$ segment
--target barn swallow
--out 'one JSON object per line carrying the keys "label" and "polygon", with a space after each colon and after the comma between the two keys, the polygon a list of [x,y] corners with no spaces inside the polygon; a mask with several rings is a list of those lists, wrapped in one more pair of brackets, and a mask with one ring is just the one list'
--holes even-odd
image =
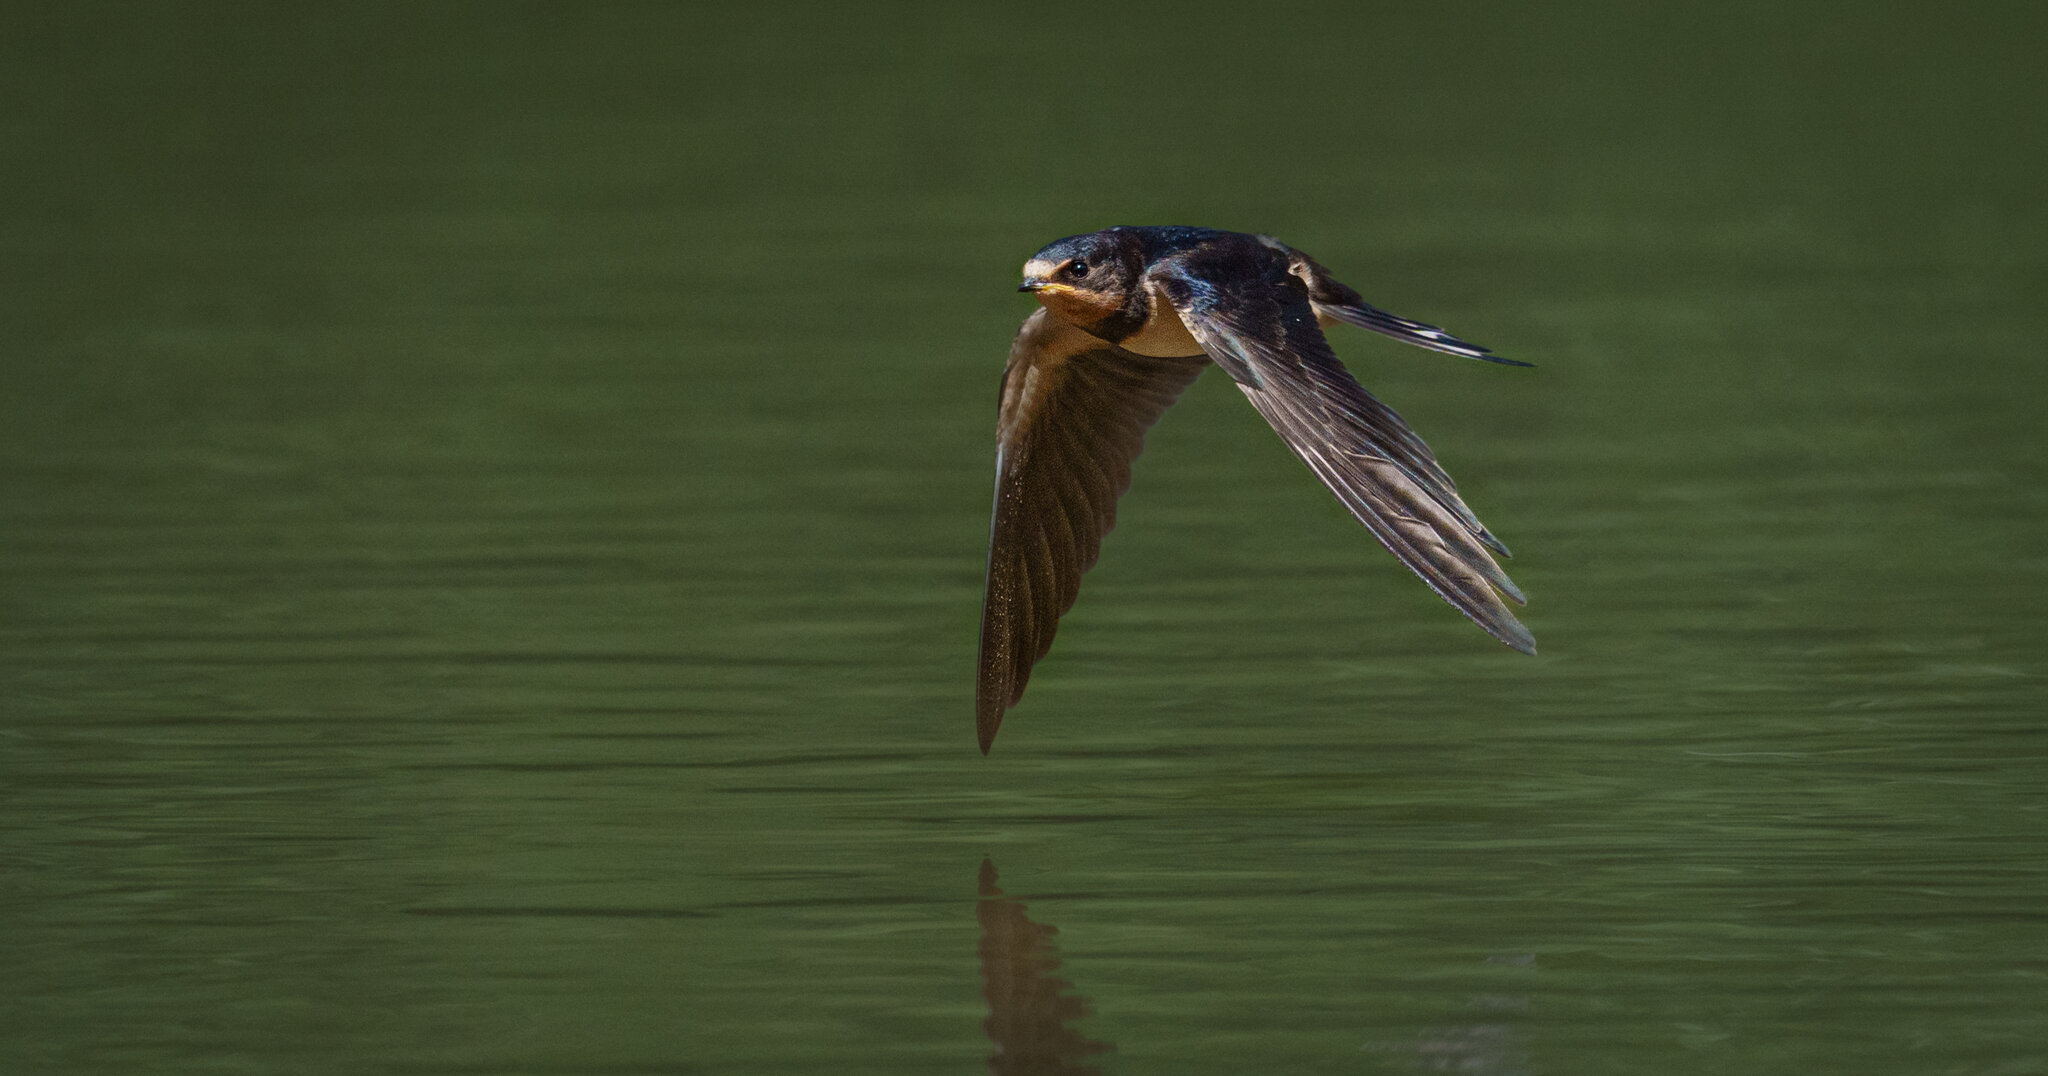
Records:
{"label": "barn swallow", "polygon": [[1082,574],[1095,563],[1147,431],[1210,361],[1222,368],[1278,434],[1358,521],[1443,599],[1515,651],[1535,654],[1534,638],[1501,600],[1527,601],[1493,557],[1509,552],[1474,516],[1426,445],[1397,414],[1365,391],[1335,356],[1321,329],[1339,321],[1446,354],[1525,367],[1437,328],[1374,308],[1310,257],[1268,236],[1186,227],[1117,227],[1055,241],[1027,260],[1019,289],[1040,301],[1015,338],[1001,383],[995,492],[979,654],[976,732],[986,755],[1006,710],[1019,702],[1032,667],[1050,648],[1059,619],[1076,601]]}

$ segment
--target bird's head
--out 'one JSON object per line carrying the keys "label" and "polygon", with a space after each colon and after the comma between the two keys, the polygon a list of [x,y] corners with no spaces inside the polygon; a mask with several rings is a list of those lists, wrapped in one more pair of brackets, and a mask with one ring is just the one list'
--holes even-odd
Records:
{"label": "bird's head", "polygon": [[1136,239],[1118,228],[1061,239],[1043,248],[1024,265],[1020,291],[1032,293],[1052,314],[1105,340],[1118,341],[1145,323],[1146,299],[1140,281],[1144,267],[1143,253]]}

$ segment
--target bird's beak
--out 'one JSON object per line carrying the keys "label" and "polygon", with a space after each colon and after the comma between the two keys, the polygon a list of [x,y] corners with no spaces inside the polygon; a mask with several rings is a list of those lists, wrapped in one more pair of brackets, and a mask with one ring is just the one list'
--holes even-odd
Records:
{"label": "bird's beak", "polygon": [[1018,291],[1034,293],[1072,290],[1070,286],[1041,277],[1028,277],[1018,287]]}

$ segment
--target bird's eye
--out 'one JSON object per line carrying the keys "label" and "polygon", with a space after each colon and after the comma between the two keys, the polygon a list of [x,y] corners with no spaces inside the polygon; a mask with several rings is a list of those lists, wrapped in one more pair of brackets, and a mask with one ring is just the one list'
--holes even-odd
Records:
{"label": "bird's eye", "polygon": [[1077,259],[1070,263],[1067,269],[1067,274],[1077,279],[1086,276],[1091,268],[1085,259]]}

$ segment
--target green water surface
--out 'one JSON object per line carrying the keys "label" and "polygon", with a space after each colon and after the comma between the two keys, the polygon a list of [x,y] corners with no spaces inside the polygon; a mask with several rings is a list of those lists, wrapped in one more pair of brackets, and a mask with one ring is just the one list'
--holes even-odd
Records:
{"label": "green water surface", "polygon": [[[2048,151],[2042,20],[2021,7],[1453,5],[898,8],[440,3],[424,5],[15,5],[0,21],[0,1071],[11,1073],[2048,1073],[2048,433]],[[1337,329],[1336,350],[1426,437],[1514,559],[1542,656],[1509,653],[1446,607],[1371,542],[1213,370],[1155,429],[1102,561],[987,759],[975,749],[971,708],[997,374],[1029,299],[1012,291],[1021,260],[1050,238],[1116,223],[1183,223],[1276,233],[1379,303],[1539,365],[1527,371],[1460,361]]]}

